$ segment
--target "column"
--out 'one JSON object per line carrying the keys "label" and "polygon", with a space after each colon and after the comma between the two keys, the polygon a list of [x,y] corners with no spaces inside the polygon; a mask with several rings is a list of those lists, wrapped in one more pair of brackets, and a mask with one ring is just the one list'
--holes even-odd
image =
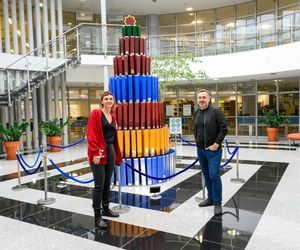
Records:
{"label": "column", "polygon": [[1,30],[0,35],[0,53],[2,53],[2,31],[1,18],[0,19],[0,32]]}
{"label": "column", "polygon": [[8,0],[3,0],[3,11],[4,25],[4,29],[5,45],[5,53],[10,53],[10,34],[9,23],[8,6]]}
{"label": "column", "polygon": [[[36,48],[41,46],[42,42],[41,24],[40,8],[39,4],[40,4],[39,0],[35,0],[35,28],[36,44]],[[40,55],[40,51],[39,50],[38,55]]]}
{"label": "column", "polygon": [[29,103],[30,105],[29,98],[29,94],[28,92],[24,99],[24,106],[25,116],[25,120],[29,122],[29,126],[26,129],[26,146],[27,150],[32,149],[31,140],[31,122],[29,110]]}
{"label": "column", "polygon": [[149,54],[154,55],[158,55],[160,54],[159,37],[158,38],[159,32],[159,18],[157,14],[152,14],[147,16],[148,35],[149,39],[148,42],[149,42],[148,46],[149,50]]}
{"label": "column", "polygon": [[[101,0],[101,11],[102,35],[102,41],[104,56],[106,60],[107,46],[107,29],[106,7],[106,0]],[[104,91],[108,90],[109,88],[109,80],[108,65],[106,64],[104,64],[104,74],[103,72],[104,77],[103,81],[104,85]]]}
{"label": "column", "polygon": [[[51,40],[55,38],[56,38],[56,27],[55,10],[55,0],[49,0],[51,1],[50,4],[50,12],[51,28]],[[52,57],[55,58],[57,57],[56,52],[56,41],[53,41],[52,44]]]}
{"label": "column", "polygon": [[[58,24],[58,34],[59,36],[63,34],[63,25],[62,8],[62,0],[57,0],[57,8]],[[63,41],[64,40],[60,39],[59,44],[60,58],[63,58]]]}
{"label": "column", "polygon": [[37,101],[37,92],[36,88],[33,88],[32,95],[32,108],[33,128],[33,145],[34,149],[40,148],[39,147],[39,140],[38,123],[38,118]]}
{"label": "column", "polygon": [[[19,123],[22,122],[22,101],[20,98],[17,102],[16,100],[17,114],[17,120]],[[21,136],[20,141],[20,150],[23,150],[24,149],[23,142],[23,136]]]}
{"label": "column", "polygon": [[27,0],[27,18],[28,34],[28,39],[29,47],[29,51],[32,51],[34,48],[34,42],[33,29],[32,12],[32,5],[31,0]]}
{"label": "column", "polygon": [[19,0],[19,12],[20,24],[21,40],[21,47],[22,55],[26,54],[26,36],[25,27],[24,10],[24,0]]}
{"label": "column", "polygon": [[12,27],[13,44],[14,55],[15,54],[19,54],[18,45],[18,40],[17,25],[16,8],[16,0],[11,0],[11,5]]}
{"label": "column", "polygon": [[58,76],[54,78],[54,93],[55,109],[55,117],[56,119],[60,119],[59,101],[59,88],[58,83],[59,85],[59,80],[57,80],[61,77],[59,76]]}
{"label": "column", "polygon": [[[61,89],[62,107],[62,121],[64,124],[67,120],[67,115],[66,108],[67,110],[66,97],[66,72],[65,72],[61,74]],[[68,128],[66,125],[63,130],[63,145],[68,145]]]}

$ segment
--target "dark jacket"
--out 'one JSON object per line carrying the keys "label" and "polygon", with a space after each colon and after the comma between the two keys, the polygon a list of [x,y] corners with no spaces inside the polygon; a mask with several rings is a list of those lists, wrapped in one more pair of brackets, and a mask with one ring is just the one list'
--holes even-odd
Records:
{"label": "dark jacket", "polygon": [[204,110],[198,109],[195,114],[195,125],[194,134],[197,147],[205,149],[205,148],[210,146],[216,143],[220,145],[224,139],[228,131],[226,121],[223,112],[219,109],[209,105],[207,109]]}
{"label": "dark jacket", "polygon": [[[103,153],[103,157],[99,159],[101,160],[99,164],[107,164],[107,157],[106,144],[103,133],[102,126],[101,118],[102,114],[102,110],[100,109],[94,109],[91,113],[89,119],[88,118],[87,132],[88,150],[88,154],[89,162],[93,164],[93,158],[94,156],[98,156],[100,155],[99,150],[103,150],[102,155]],[[116,160],[116,164],[121,164],[122,162],[122,158],[119,146],[117,132],[118,134],[118,128],[115,115],[113,113],[112,115],[112,119],[115,124],[116,131],[114,148],[115,152]]]}

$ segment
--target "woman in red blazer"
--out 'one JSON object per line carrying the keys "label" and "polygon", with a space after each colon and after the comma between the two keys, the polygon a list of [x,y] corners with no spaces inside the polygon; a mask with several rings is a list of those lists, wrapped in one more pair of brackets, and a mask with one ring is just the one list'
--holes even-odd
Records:
{"label": "woman in red blazer", "polygon": [[106,91],[101,95],[100,102],[100,108],[92,111],[88,120],[87,130],[88,154],[89,162],[93,173],[95,186],[93,192],[93,207],[95,215],[95,226],[99,228],[104,229],[108,227],[107,223],[102,218],[101,214],[104,216],[117,217],[120,215],[109,209],[110,191],[110,187],[113,170],[115,165],[120,165],[122,162],[122,156],[119,148],[117,132],[118,128],[115,115],[113,113],[116,106],[114,98],[111,92]]}

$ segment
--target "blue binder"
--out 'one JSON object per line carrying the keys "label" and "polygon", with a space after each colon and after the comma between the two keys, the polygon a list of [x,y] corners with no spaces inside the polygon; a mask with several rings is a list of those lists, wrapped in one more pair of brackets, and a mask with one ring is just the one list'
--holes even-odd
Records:
{"label": "blue binder", "polygon": [[[153,176],[152,167],[152,162],[151,157],[144,158],[146,159],[146,166],[147,172],[146,170],[147,175],[152,176]],[[153,183],[153,179],[151,178],[147,178],[147,185],[152,185]]]}
{"label": "blue binder", "polygon": [[[164,169],[163,164],[164,166],[163,158],[162,156],[158,156],[157,159],[157,177],[163,177],[163,167]],[[160,183],[163,181],[161,180],[157,181]]]}
{"label": "blue binder", "polygon": [[155,96],[156,92],[155,87],[155,80],[156,82],[155,77],[152,77],[151,93],[151,96],[152,102],[155,102]]}
{"label": "blue binder", "polygon": [[[146,173],[146,167],[145,158],[141,158],[139,159],[140,161],[140,170],[142,173]],[[141,175],[141,185],[147,185],[146,178],[145,176]]]}
{"label": "blue binder", "polygon": [[[157,157],[153,156],[155,157],[151,157],[151,164],[152,162],[151,166],[152,176],[156,177],[158,176],[157,173]],[[154,184],[158,183],[158,180],[154,179],[152,179],[152,184]]]}
{"label": "blue binder", "polygon": [[140,77],[140,82],[141,96],[141,100],[142,102],[146,102],[147,98],[147,77],[149,77],[144,75]]}
{"label": "blue binder", "polygon": [[152,101],[151,97],[152,89],[152,78],[154,77],[150,76],[147,76],[147,92],[146,97],[147,95],[147,101],[150,102]]}
{"label": "blue binder", "polygon": [[[165,162],[166,176],[170,176],[171,175],[170,172],[170,156],[168,153],[165,157]],[[169,180],[169,179],[170,178],[166,179]]]}
{"label": "blue binder", "polygon": [[[127,184],[128,186],[132,186],[133,184],[133,170],[131,168],[126,165],[127,179]],[[128,164],[132,166],[131,159],[127,159],[126,162]]]}
{"label": "blue binder", "polygon": [[[138,172],[134,171],[134,184],[135,186],[139,186],[140,184],[140,174]],[[134,158],[133,160],[134,166],[135,169],[140,171],[139,166],[139,162],[138,158]]]}
{"label": "blue binder", "polygon": [[116,89],[116,102],[119,103],[121,102],[121,79],[120,77],[116,77],[115,79],[116,83],[115,85]]}
{"label": "blue binder", "polygon": [[121,76],[121,85],[122,89],[121,87],[122,100],[123,104],[125,102],[127,102],[127,80],[126,82],[127,78],[125,76]]}
{"label": "blue binder", "polygon": [[109,90],[113,95],[114,96],[115,96],[114,85],[114,77],[110,77],[109,82]]}
{"label": "blue binder", "polygon": [[154,101],[157,102],[158,100],[158,95],[159,91],[158,86],[158,77],[154,77]]}
{"label": "blue binder", "polygon": [[[162,176],[163,178],[167,176],[166,161],[166,156],[164,155],[160,157],[162,157],[162,167],[161,165]],[[162,182],[164,182],[167,180],[162,180]]]}
{"label": "blue binder", "polygon": [[128,99],[129,103],[132,102],[133,102],[133,78],[130,74],[128,77]]}
{"label": "blue binder", "polygon": [[122,163],[120,167],[121,167],[120,171],[121,169],[121,186],[126,186],[126,168],[125,163]]}
{"label": "blue binder", "polygon": [[136,102],[140,102],[140,76],[136,75],[134,77],[134,101]]}

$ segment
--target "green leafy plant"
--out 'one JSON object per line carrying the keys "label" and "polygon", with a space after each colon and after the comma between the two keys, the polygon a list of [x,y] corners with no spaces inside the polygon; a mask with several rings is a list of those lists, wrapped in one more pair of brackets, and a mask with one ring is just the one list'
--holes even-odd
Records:
{"label": "green leafy plant", "polygon": [[160,83],[159,85],[161,90],[165,90],[171,85],[177,81],[186,81],[191,82],[197,80],[202,80],[208,78],[204,70],[193,71],[190,65],[197,63],[201,63],[201,60],[191,55],[172,55],[170,56],[154,56],[152,62],[152,73],[157,75],[159,77]]}
{"label": "green leafy plant", "polygon": [[64,126],[66,126],[69,122],[69,120],[68,120],[64,123],[61,125],[59,120],[57,119],[52,120],[42,121],[40,124],[40,129],[41,133],[47,136],[61,136]]}
{"label": "green leafy plant", "polygon": [[19,141],[23,133],[27,127],[28,127],[29,123],[28,121],[24,121],[20,122],[15,121],[13,124],[14,125],[9,125],[7,128],[2,125],[4,124],[0,124],[0,136],[1,140],[6,141]]}
{"label": "green leafy plant", "polygon": [[261,122],[271,128],[277,128],[281,125],[285,124],[289,124],[290,122],[290,120],[288,118],[284,117],[279,114],[278,113],[276,109],[271,109],[267,111],[263,111],[263,116],[265,117],[262,117]]}

